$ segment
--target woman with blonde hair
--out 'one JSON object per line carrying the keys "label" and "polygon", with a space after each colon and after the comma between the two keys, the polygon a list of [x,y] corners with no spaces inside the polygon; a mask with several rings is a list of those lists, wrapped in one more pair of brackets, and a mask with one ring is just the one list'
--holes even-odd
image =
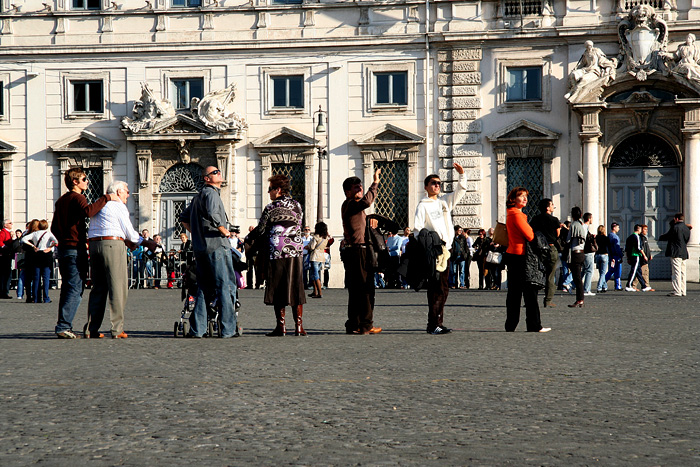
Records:
{"label": "woman with blonde hair", "polygon": [[531,241],[536,237],[527,220],[527,216],[521,211],[528,204],[528,189],[521,187],[516,187],[511,190],[507,198],[507,211],[506,224],[508,236],[508,245],[505,256],[506,263],[508,270],[508,288],[506,304],[507,310],[507,317],[504,329],[508,332],[514,332],[519,322],[521,299],[524,299],[526,312],[526,327],[528,332],[547,332],[552,329],[542,327],[540,319],[540,312],[537,297],[538,289],[526,283],[525,279],[526,261],[526,243]]}

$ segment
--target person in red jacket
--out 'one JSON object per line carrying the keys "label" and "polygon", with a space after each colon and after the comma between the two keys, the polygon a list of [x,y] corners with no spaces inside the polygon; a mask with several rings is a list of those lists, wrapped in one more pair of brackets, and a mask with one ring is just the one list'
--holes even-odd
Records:
{"label": "person in red jacket", "polygon": [[78,337],[72,330],[72,321],[81,302],[84,285],[88,273],[87,236],[85,218],[95,216],[110,200],[115,201],[119,198],[114,194],[104,195],[92,204],[88,204],[83,192],[88,188],[88,179],[82,168],[72,168],[65,173],[64,182],[69,191],[60,197],[56,204],[51,229],[58,242],[57,250],[58,254],[59,269],[62,280],[57,323],[55,329],[57,337],[64,339],[74,339]]}
{"label": "person in red jacket", "polygon": [[13,243],[12,238],[12,232],[13,224],[10,219],[4,219],[3,223],[3,227],[0,231],[0,299],[9,299],[13,298],[9,294],[12,268],[11,265],[12,259],[15,253],[12,247]]}
{"label": "person in red jacket", "polygon": [[537,300],[537,289],[525,283],[525,243],[534,240],[534,233],[527,221],[527,216],[521,211],[528,203],[528,190],[522,187],[516,187],[507,195],[507,211],[506,224],[508,236],[508,245],[505,258],[508,269],[508,290],[506,303],[507,311],[507,317],[504,329],[509,332],[514,332],[519,322],[521,298],[524,299],[526,310],[526,323],[527,331],[534,332],[548,332],[552,328],[545,328],[541,326],[539,306]]}

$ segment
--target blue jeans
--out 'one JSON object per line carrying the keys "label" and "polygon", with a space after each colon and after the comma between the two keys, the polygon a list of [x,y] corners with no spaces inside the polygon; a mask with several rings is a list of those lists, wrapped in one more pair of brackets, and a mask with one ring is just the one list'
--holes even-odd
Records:
{"label": "blue jeans", "polygon": [[311,261],[310,264],[311,266],[310,271],[310,275],[309,279],[312,280],[320,280],[321,278],[321,271],[323,267],[324,262]]}
{"label": "blue jeans", "polygon": [[453,287],[457,287],[464,286],[464,273],[465,261],[452,261],[450,265],[449,285]]}
{"label": "blue jeans", "polygon": [[606,275],[608,270],[609,254],[600,254],[595,256],[595,260],[597,268],[599,272],[599,280],[597,286],[597,291],[607,290],[607,286]]}
{"label": "blue jeans", "polygon": [[216,300],[219,308],[221,323],[221,337],[233,337],[237,331],[237,323],[234,305],[236,299],[237,289],[231,254],[228,248],[219,248],[211,253],[203,252],[195,252],[197,271],[198,290],[196,298],[195,308],[190,318],[191,334],[196,337],[202,337],[207,331],[207,309],[206,304]]}
{"label": "blue jeans", "polygon": [[594,259],[595,253],[586,253],[584,256],[584,262],[582,268],[582,273],[584,293],[590,293],[593,272],[594,270]]}
{"label": "blue jeans", "polygon": [[572,275],[567,262],[561,260],[561,255],[560,253],[561,275],[562,286],[566,288],[571,285],[573,280]]}
{"label": "blue jeans", "polygon": [[44,283],[43,284],[43,299],[44,303],[48,303],[50,301],[49,294],[49,283],[51,272],[51,267],[36,267],[35,270],[35,278],[33,284],[33,292],[34,302],[37,303],[39,302],[39,292],[40,282]]}
{"label": "blue jeans", "polygon": [[[612,278],[614,278],[615,285],[615,289],[619,291],[622,287],[621,280],[622,260],[615,260],[611,258],[609,259],[609,268],[605,278],[606,278],[606,282]],[[615,264],[610,264],[613,261],[615,261]]]}
{"label": "blue jeans", "polygon": [[57,333],[72,329],[72,323],[82,298],[84,285],[84,281],[87,275],[87,252],[79,253],[77,249],[63,248],[58,247],[58,261],[62,282],[59,302],[58,319],[55,329],[56,334]]}
{"label": "blue jeans", "polygon": [[24,291],[24,269],[20,269],[22,270],[19,270],[17,288],[17,297],[21,299],[22,297],[23,299]]}

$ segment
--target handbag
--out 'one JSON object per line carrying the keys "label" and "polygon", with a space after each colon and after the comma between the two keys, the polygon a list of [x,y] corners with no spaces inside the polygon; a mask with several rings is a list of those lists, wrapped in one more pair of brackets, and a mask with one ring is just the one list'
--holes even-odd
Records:
{"label": "handbag", "polygon": [[497,221],[497,225],[494,229],[493,239],[493,243],[496,243],[504,247],[508,248],[508,236],[507,231],[506,224]]}
{"label": "handbag", "polygon": [[502,254],[499,252],[493,251],[489,251],[486,258],[486,262],[494,264],[501,264],[502,258]]}
{"label": "handbag", "polygon": [[598,248],[596,238],[594,235],[589,232],[587,235],[584,246],[584,253],[593,253],[597,252]]}

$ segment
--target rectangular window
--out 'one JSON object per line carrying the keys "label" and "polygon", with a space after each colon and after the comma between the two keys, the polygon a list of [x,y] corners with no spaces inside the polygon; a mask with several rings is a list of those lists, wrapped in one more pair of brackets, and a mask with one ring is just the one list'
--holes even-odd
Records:
{"label": "rectangular window", "polygon": [[522,68],[507,68],[507,80],[506,101],[510,102],[515,101],[529,101],[542,99],[541,87],[542,75],[542,67],[524,67]]}
{"label": "rectangular window", "polygon": [[385,73],[375,73],[376,95],[376,104],[381,105],[408,105],[408,79],[407,72],[387,72]]}
{"label": "rectangular window", "polygon": [[101,9],[101,0],[72,0],[72,10],[97,10]]}
{"label": "rectangular window", "polygon": [[200,0],[172,0],[172,6],[175,7],[198,7],[202,5],[202,1]]}
{"label": "rectangular window", "polygon": [[0,117],[4,117],[5,115],[5,94],[4,96],[5,91],[4,82],[0,81]]}
{"label": "rectangular window", "polygon": [[73,112],[104,113],[104,104],[103,81],[71,81],[73,96]]}
{"label": "rectangular window", "polygon": [[175,79],[171,80],[171,88],[172,104],[176,110],[185,110],[190,108],[191,99],[195,97],[201,99],[204,95],[204,80],[201,78],[196,78],[192,79]]}
{"label": "rectangular window", "polygon": [[304,79],[303,75],[291,75],[289,76],[280,76],[272,77],[273,87],[273,107],[278,108],[304,108],[304,93],[303,91]]}

